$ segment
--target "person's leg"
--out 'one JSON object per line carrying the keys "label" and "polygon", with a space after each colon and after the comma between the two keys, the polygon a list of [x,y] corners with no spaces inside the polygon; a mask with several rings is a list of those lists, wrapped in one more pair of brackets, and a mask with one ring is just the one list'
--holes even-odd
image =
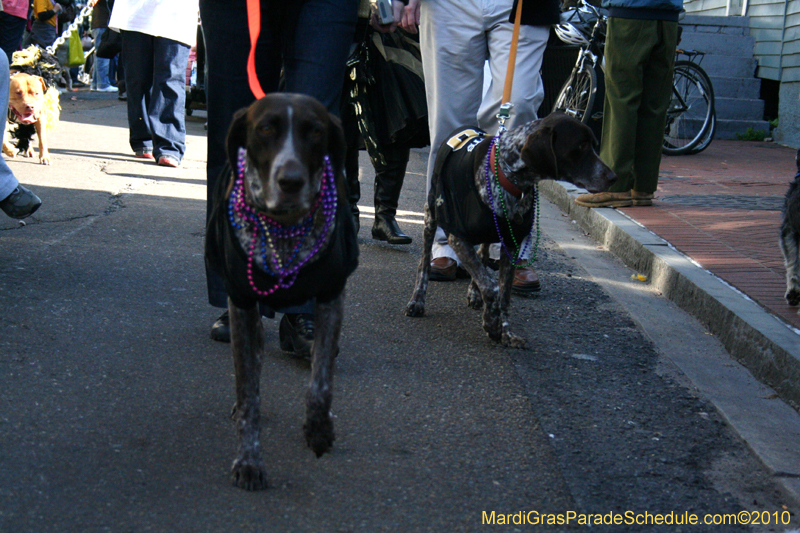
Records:
{"label": "person's leg", "polygon": [[[529,26],[521,26],[520,31],[511,96],[512,109],[510,119],[504,123],[507,129],[517,126],[538,118],[536,113],[544,98],[544,90],[540,74],[544,53],[549,36],[549,27]],[[499,124],[496,115],[500,109],[505,83],[514,24],[508,22],[511,10],[511,1],[499,0],[494,3],[494,15],[489,21],[487,29],[491,83],[482,101],[478,116],[478,123],[481,128],[492,134],[497,133]]]}
{"label": "person's leg", "polygon": [[[9,216],[19,219],[27,217],[38,209],[42,201],[34,194],[20,184],[7,164],[4,157],[0,156],[0,208]],[[7,109],[9,98],[9,83],[10,75],[7,55],[0,52],[0,109]],[[3,140],[5,131],[4,126],[0,131],[0,145]]]}
{"label": "person's leg", "polygon": [[652,44],[642,30],[645,21],[612,17],[608,22],[605,56],[606,67],[605,76],[604,132],[601,144],[600,158],[614,171],[618,178],[608,191],[616,193],[631,191],[635,178],[634,160],[638,149],[635,136],[643,89],[643,62],[649,57]]}
{"label": "person's leg", "polygon": [[649,21],[648,31],[653,33],[655,43],[648,61],[644,65],[642,101],[640,106],[637,124],[636,141],[637,148],[634,163],[634,182],[631,188],[638,193],[652,194],[656,191],[661,158],[666,114],[672,92],[673,70],[678,26],[677,22]]}
{"label": "person's leg", "polygon": [[[421,5],[420,41],[428,107],[431,146],[428,160],[426,198],[430,185],[436,157],[440,146],[458,127],[475,127],[483,89],[483,68],[487,53],[487,46],[483,23],[483,3],[475,0],[455,1],[424,0]],[[447,237],[442,229],[438,227],[431,255],[433,259],[446,258],[456,261],[457,256],[447,243]]]}
{"label": "person's leg", "polygon": [[155,37],[154,42],[153,65],[153,83],[148,112],[154,147],[154,157],[161,164],[165,164],[161,159],[166,158],[171,163],[180,163],[185,152],[185,100],[186,96],[185,87],[186,68],[191,47],[183,43],[162,37]]}
{"label": "person's leg", "polygon": [[[92,77],[91,90],[106,90],[111,84],[109,78],[109,68],[110,60],[105,58],[96,57],[95,53],[94,67]],[[112,31],[105,28],[97,28],[92,30],[95,47],[96,50],[102,34],[106,31]]]}
{"label": "person's leg", "polygon": [[0,48],[7,56],[8,61],[10,64],[13,52],[18,50],[19,48],[26,25],[26,19],[4,12],[0,12]]}
{"label": "person's leg", "polygon": [[125,73],[126,89],[128,94],[127,107],[129,130],[129,140],[131,148],[137,153],[144,151],[152,153],[153,149],[153,141],[148,112],[150,104],[150,94],[153,84],[153,77],[154,37],[139,32],[127,31],[122,31],[122,49],[126,60]]}
{"label": "person's leg", "polygon": [[375,170],[374,202],[375,210],[375,218],[372,233],[373,238],[386,241],[392,244],[408,244],[412,242],[411,237],[402,232],[395,218],[410,152],[407,146],[391,144],[386,146],[379,147],[382,157],[375,157],[370,154],[372,164]]}
{"label": "person's leg", "polygon": [[284,59],[286,91],[302,93],[315,97],[325,105],[329,112],[338,116],[340,108],[341,91],[345,73],[346,63],[356,26],[358,0],[306,0],[301,8],[294,34],[287,44]]}

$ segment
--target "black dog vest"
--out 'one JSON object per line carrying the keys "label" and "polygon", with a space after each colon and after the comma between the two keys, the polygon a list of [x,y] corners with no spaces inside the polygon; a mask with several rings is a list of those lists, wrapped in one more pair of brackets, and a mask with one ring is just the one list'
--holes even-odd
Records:
{"label": "black dog vest", "polygon": [[[481,198],[475,182],[474,173],[477,146],[484,142],[490,142],[485,132],[475,129],[467,129],[455,133],[442,145],[437,154],[432,179],[435,203],[431,208],[435,209],[437,223],[446,233],[454,235],[471,244],[492,243],[499,242],[497,225],[507,246],[514,247],[508,221],[499,205],[495,225],[495,218],[490,207]],[[511,220],[511,226],[516,242],[520,243],[530,232],[534,214],[532,210],[523,217]]]}
{"label": "black dog vest", "polygon": [[[212,208],[207,227],[205,243],[205,260],[208,267],[222,277],[228,296],[238,308],[249,308],[261,301],[274,309],[302,304],[312,298],[324,303],[331,300],[341,293],[345,286],[347,278],[356,268],[358,263],[358,247],[354,221],[347,202],[341,193],[338,198],[334,230],[326,247],[320,251],[317,259],[301,268],[293,285],[287,289],[279,289],[265,297],[257,295],[249,285],[247,274],[248,256],[241,246],[227,215],[228,200],[226,193],[233,176],[230,166],[226,165],[222,175],[228,178],[220,178],[214,195],[215,204]],[[256,287],[266,289],[275,285],[277,279],[254,265],[253,274]]]}

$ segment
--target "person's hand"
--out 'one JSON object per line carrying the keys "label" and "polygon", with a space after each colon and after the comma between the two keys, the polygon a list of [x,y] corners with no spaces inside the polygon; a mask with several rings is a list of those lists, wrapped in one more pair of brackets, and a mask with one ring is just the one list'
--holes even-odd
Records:
{"label": "person's hand", "polygon": [[59,3],[55,3],[54,8],[53,6],[53,11],[57,14],[61,13],[63,9],[61,5]]}
{"label": "person's hand", "polygon": [[375,11],[372,12],[370,21],[370,25],[379,32],[384,33],[394,32],[400,23],[402,19],[404,7],[404,3],[400,0],[392,0],[393,22],[389,24],[381,24]]}
{"label": "person's hand", "polygon": [[90,7],[94,7],[99,0],[90,0],[87,2]]}
{"label": "person's hand", "polygon": [[408,0],[408,1],[403,10],[400,26],[404,30],[414,34],[418,33],[417,28],[420,22],[420,5],[419,0]]}

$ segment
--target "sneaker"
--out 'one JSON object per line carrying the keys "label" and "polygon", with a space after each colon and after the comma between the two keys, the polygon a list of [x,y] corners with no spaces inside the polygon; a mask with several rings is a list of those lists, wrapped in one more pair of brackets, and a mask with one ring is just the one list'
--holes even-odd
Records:
{"label": "sneaker", "polygon": [[33,214],[41,205],[41,199],[32,192],[20,184],[10,195],[0,202],[0,208],[10,217],[17,219],[23,219]]}
{"label": "sneaker", "polygon": [[146,159],[153,160],[155,159],[153,155],[152,150],[150,149],[144,148],[146,149],[140,149],[135,151],[134,153],[134,157],[141,159]]}
{"label": "sneaker", "polygon": [[115,87],[110,85],[104,88],[99,88],[95,89],[95,92],[118,92],[118,89]]}
{"label": "sneaker", "polygon": [[279,334],[280,348],[284,351],[292,353],[297,356],[310,359],[311,349],[314,339],[314,314],[284,314],[281,320],[279,328]]}
{"label": "sneaker", "polygon": [[126,101],[127,99],[126,93],[124,91],[120,91],[118,94],[118,99],[122,101]]}
{"label": "sneaker", "polygon": [[175,157],[171,156],[162,156],[158,158],[157,165],[162,166],[176,168],[181,164]]}

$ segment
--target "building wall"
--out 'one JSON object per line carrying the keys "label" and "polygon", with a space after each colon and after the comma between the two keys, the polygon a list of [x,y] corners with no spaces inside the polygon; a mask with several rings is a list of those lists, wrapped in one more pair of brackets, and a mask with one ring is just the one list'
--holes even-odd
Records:
{"label": "building wall", "polygon": [[785,26],[783,41],[781,67],[781,83],[779,97],[779,124],[774,133],[776,141],[795,148],[800,147],[800,0],[789,0],[786,5]]}

